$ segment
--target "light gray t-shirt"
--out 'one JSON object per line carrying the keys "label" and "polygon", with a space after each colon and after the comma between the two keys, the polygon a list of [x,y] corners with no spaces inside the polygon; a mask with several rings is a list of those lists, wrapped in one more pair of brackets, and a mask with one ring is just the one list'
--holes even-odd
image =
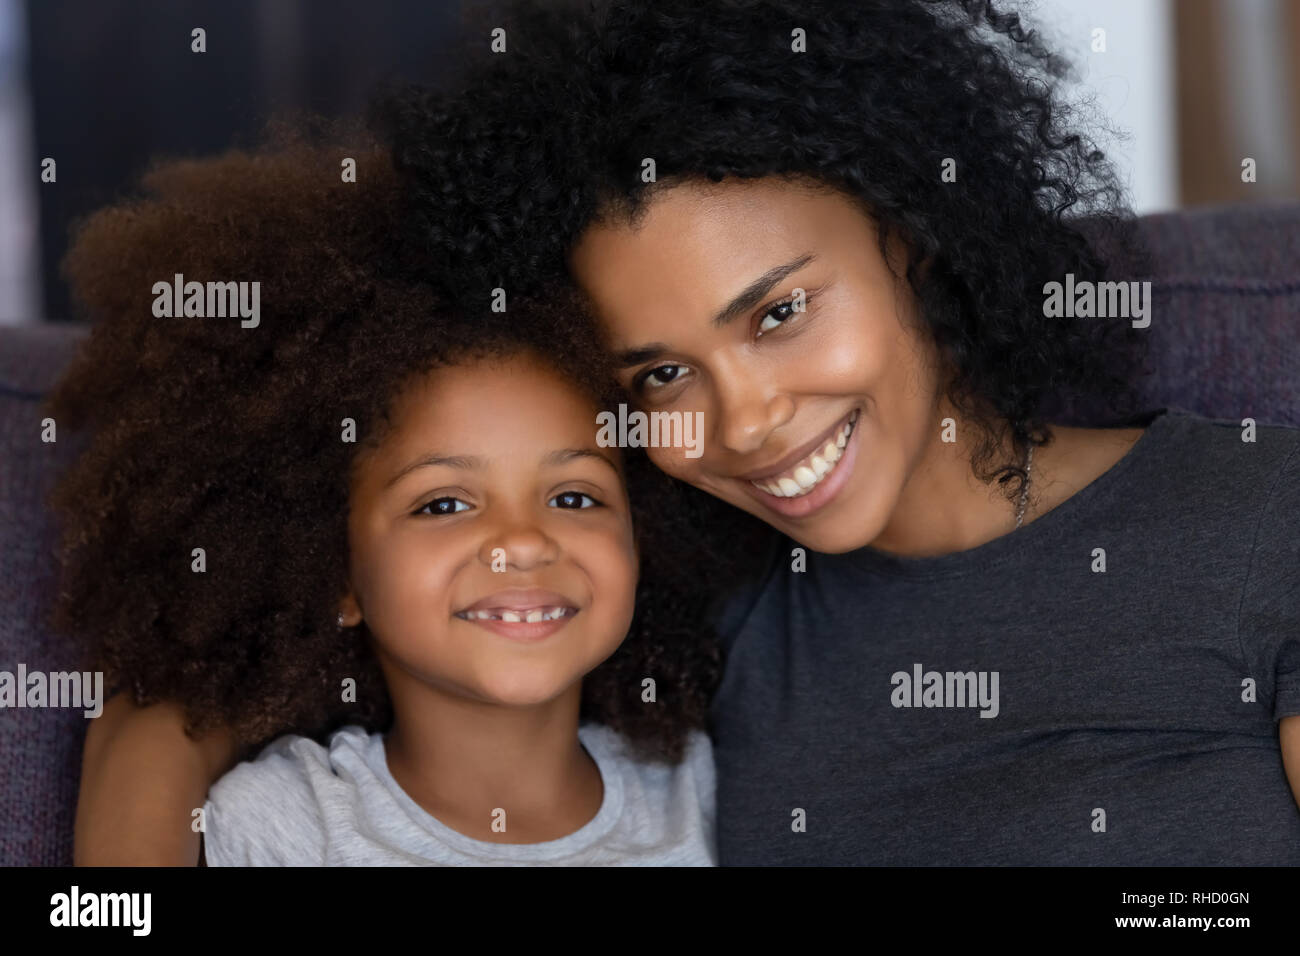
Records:
{"label": "light gray t-shirt", "polygon": [[407,795],[388,771],[382,735],[348,725],[332,735],[327,748],[309,738],[291,735],[275,740],[253,760],[239,764],[212,786],[205,807],[205,855],[211,866],[574,865],[708,866],[717,864],[714,825],[715,780],[710,740],[701,732],[692,733],[685,758],[680,765],[636,761],[621,736],[605,726],[591,723],[579,727],[579,740],[597,764],[605,789],[598,815],[575,832],[556,840],[530,844],[500,844],[473,839],[445,826]]}

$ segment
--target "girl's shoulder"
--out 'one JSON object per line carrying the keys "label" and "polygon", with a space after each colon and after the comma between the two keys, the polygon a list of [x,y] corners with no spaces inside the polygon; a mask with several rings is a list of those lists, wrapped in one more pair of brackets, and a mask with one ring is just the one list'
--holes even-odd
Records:
{"label": "girl's shoulder", "polygon": [[370,775],[367,758],[373,755],[373,746],[382,746],[382,737],[351,724],[330,734],[325,745],[307,736],[288,734],[273,740],[254,757],[238,764],[211,786],[204,809],[205,851],[209,865],[320,865],[328,840],[326,820],[328,806],[348,799],[347,791],[358,787],[357,773]]}
{"label": "girl's shoulder", "polygon": [[604,771],[607,766],[616,765],[631,774],[649,780],[666,779],[675,775],[712,776],[713,760],[711,740],[706,732],[696,729],[688,731],[683,759],[677,763],[661,760],[648,759],[638,754],[630,741],[619,732],[605,725],[588,721],[579,727],[579,740]]}

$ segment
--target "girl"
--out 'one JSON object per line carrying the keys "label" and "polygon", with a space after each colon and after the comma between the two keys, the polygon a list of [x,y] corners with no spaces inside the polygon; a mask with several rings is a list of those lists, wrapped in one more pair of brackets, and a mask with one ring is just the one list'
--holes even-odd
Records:
{"label": "girl", "polygon": [[[52,401],[57,419],[92,430],[90,446],[56,495],[68,531],[62,626],[95,637],[100,666],[138,701],[178,700],[193,727],[228,726],[238,748],[275,742],[217,782],[196,819],[207,864],[710,864],[714,860],[711,751],[699,726],[717,670],[716,649],[698,624],[707,604],[698,571],[659,561],[664,539],[684,533],[691,508],[642,462],[596,443],[597,411],[616,396],[563,290],[512,304],[504,320],[455,318],[429,287],[390,277],[400,252],[388,237],[395,185],[380,153],[361,158],[357,184],[337,182],[339,155],[302,145],[159,167],[146,181],[151,198],[100,212],[83,227],[68,260],[74,287],[99,324]],[[219,315],[162,317],[145,295],[178,272],[186,282],[259,282],[260,320],[253,326]],[[636,538],[624,475],[646,513]],[[644,608],[633,615],[640,559]]]}
{"label": "girl", "polygon": [[[1135,402],[1145,336],[1169,315],[1062,316],[1048,308],[1046,286],[1145,276],[1118,180],[1101,152],[1071,127],[1053,89],[1065,68],[1017,18],[985,0],[603,1],[586,13],[523,1],[500,16],[513,50],[471,69],[452,96],[413,90],[392,97],[380,113],[404,174],[410,239],[474,301],[499,284],[521,292],[568,272],[585,290],[633,400],[644,410],[704,414],[703,455],[650,449],[662,470],[761,521],[770,531],[751,563],[752,582],[720,615],[727,669],[709,715],[718,772],[721,863],[1046,864],[1300,864],[1300,771],[1300,431],[1272,425],[1243,440],[1244,407],[1229,423]],[[165,715],[129,712],[104,749],[122,753],[175,732]],[[155,775],[192,789],[220,742],[184,747]],[[112,779],[94,776],[90,787],[120,793]]]}

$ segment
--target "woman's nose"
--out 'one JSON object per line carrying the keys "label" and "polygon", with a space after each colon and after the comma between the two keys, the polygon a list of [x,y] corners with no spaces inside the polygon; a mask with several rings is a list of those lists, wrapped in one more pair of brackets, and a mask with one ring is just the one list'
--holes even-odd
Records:
{"label": "woman's nose", "polygon": [[766,442],[772,431],[789,421],[793,415],[795,405],[788,395],[767,385],[732,375],[729,380],[718,387],[717,425],[714,431],[722,445],[729,451],[738,454],[749,454],[761,448]]}

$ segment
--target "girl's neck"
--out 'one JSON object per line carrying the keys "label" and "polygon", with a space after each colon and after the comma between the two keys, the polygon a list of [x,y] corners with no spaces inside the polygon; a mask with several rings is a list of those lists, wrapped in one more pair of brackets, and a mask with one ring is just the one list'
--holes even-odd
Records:
{"label": "girl's neck", "polygon": [[556,700],[534,707],[506,707],[450,695],[408,677],[395,686],[389,677],[395,721],[384,742],[390,773],[405,792],[441,823],[473,839],[503,843],[533,843],[558,839],[579,829],[597,815],[603,799],[603,785],[598,768],[578,740],[580,682]]}

